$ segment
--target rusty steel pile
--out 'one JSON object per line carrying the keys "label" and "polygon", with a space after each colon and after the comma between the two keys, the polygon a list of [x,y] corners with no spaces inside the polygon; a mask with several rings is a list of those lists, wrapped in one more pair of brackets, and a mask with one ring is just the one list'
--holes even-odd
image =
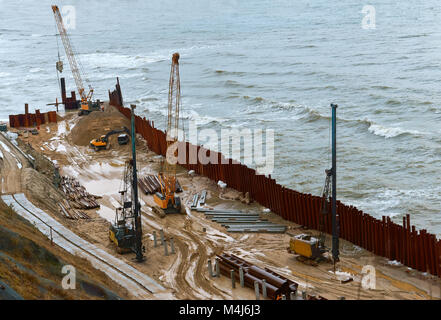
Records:
{"label": "rusty steel pile", "polygon": [[[153,194],[160,191],[162,185],[162,189],[164,187],[164,183],[161,178],[155,175],[145,175],[147,176],[140,177],[138,180],[138,186],[144,193],[145,194]],[[182,192],[182,189],[177,179],[176,181],[176,192]]]}
{"label": "rusty steel pile", "polygon": [[[233,270],[235,280],[240,280],[240,267],[243,271],[244,286],[254,289],[255,287],[255,282],[259,283],[259,290],[263,295],[263,287],[266,286],[266,293],[268,298],[275,300],[281,299],[283,294],[288,300],[291,299],[291,292],[295,294],[297,293],[298,285],[297,283],[276,273],[268,268],[261,268],[250,263],[234,255],[225,253],[216,256],[216,259],[219,264],[219,270],[221,274],[231,278],[231,270]],[[327,300],[320,296],[310,295],[306,295],[306,300]]]}
{"label": "rusty steel pile", "polygon": [[98,197],[87,192],[84,186],[80,185],[79,181],[75,179],[70,177],[62,176],[61,179],[61,189],[71,202],[73,207],[79,209],[90,209],[99,208],[100,206],[96,200]]}
{"label": "rusty steel pile", "polygon": [[[252,199],[289,221],[317,230],[319,229],[319,217],[321,210],[321,197],[303,193],[282,186],[269,176],[260,175],[254,170],[232,159],[227,159],[220,153],[211,151],[187,142],[180,142],[184,144],[186,159],[180,160],[178,155],[179,164],[189,170],[193,170],[198,174],[205,176],[216,182],[220,180],[226,183],[230,187],[242,192],[248,192]],[[441,241],[425,230],[416,230],[410,223],[409,215],[403,219],[403,225],[395,223],[388,217],[383,216],[381,220],[375,218],[359,210],[353,206],[349,206],[337,201],[337,212],[339,216],[340,237],[381,256],[398,261],[405,265],[423,272],[428,272],[434,275],[441,276]],[[135,116],[136,130],[147,142],[148,147],[156,153],[164,156],[166,152],[166,133],[154,127],[154,123],[141,117]],[[123,107],[120,87],[118,82],[116,90],[108,93],[111,104],[127,117],[130,117],[130,109]],[[217,163],[201,164],[197,156],[196,164],[191,164],[188,156],[195,152],[206,152],[207,157],[217,160]],[[327,215],[326,232],[331,235],[332,230],[331,215]]]}
{"label": "rusty steel pile", "polygon": [[67,97],[66,92],[65,82],[65,78],[60,78],[61,94],[62,98],[62,102],[66,110],[67,109],[69,110],[74,109],[78,109],[79,105],[79,104],[76,98],[76,94],[75,91],[71,91],[71,97]]}
{"label": "rusty steel pile", "polygon": [[11,128],[28,127],[39,126],[46,123],[57,123],[57,116],[55,111],[50,111],[46,113],[40,113],[39,109],[35,110],[35,114],[29,113],[29,109],[28,104],[25,104],[25,114],[9,115],[9,124]]}

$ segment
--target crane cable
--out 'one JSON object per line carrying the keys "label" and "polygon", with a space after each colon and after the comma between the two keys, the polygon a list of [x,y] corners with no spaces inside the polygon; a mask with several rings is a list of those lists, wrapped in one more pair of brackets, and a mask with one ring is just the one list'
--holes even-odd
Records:
{"label": "crane cable", "polygon": [[[59,61],[61,61],[60,54],[58,37],[59,35],[56,23],[56,22],[54,19],[55,34],[57,46],[58,60]],[[60,71],[56,68],[56,70],[58,82],[59,88],[61,93],[61,84],[59,75]]]}

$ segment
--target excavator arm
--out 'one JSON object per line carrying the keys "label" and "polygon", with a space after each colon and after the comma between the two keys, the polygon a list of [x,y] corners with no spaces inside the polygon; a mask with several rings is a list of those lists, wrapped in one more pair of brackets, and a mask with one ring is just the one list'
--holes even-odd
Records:
{"label": "excavator arm", "polygon": [[108,138],[113,135],[115,134],[124,133],[124,132],[128,134],[130,137],[131,133],[130,131],[127,127],[123,127],[123,129],[119,130],[113,130],[109,132],[104,136],[103,141],[108,142]]}

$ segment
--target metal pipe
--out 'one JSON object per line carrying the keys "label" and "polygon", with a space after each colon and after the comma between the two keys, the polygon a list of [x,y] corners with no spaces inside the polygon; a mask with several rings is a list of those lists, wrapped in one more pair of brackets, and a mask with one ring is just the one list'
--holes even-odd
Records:
{"label": "metal pipe", "polygon": [[211,260],[209,258],[208,263],[208,273],[210,277],[213,277],[212,264]]}
{"label": "metal pipe", "polygon": [[136,157],[136,149],[135,144],[136,140],[135,127],[135,118],[134,111],[137,105],[131,104],[131,123],[132,155],[133,177],[132,189],[133,189],[134,208],[135,232],[135,237],[136,239],[135,244],[136,260],[139,262],[143,261],[144,259],[142,252],[142,230],[141,217],[139,214],[140,208],[140,204],[138,198],[138,191]]}
{"label": "metal pipe", "polygon": [[339,219],[336,208],[336,199],[337,195],[336,184],[337,177],[336,156],[336,110],[338,106],[335,104],[331,104],[332,112],[332,255],[334,263],[339,261]]}
{"label": "metal pipe", "polygon": [[219,260],[217,259],[215,259],[215,275],[216,277],[220,277],[220,273]]}
{"label": "metal pipe", "polygon": [[168,251],[167,242],[168,241],[164,240],[164,252],[165,256],[168,256]]}
{"label": "metal pipe", "polygon": [[153,231],[153,235],[154,247],[157,247],[157,238],[156,231]]}
{"label": "metal pipe", "polygon": [[239,270],[240,284],[243,289],[244,286],[244,272],[243,267],[240,267]]}
{"label": "metal pipe", "polygon": [[254,281],[254,286],[255,290],[256,300],[259,300],[260,298],[259,286],[259,282],[258,281]]}
{"label": "metal pipe", "polygon": [[296,292],[291,291],[290,294],[290,300],[296,300]]}
{"label": "metal pipe", "polygon": [[164,236],[164,232],[163,229],[160,229],[160,235],[161,241],[161,245],[163,245],[165,240]]}
{"label": "metal pipe", "polygon": [[267,299],[266,280],[264,279],[262,279],[262,291],[263,299]]}
{"label": "metal pipe", "polygon": [[171,254],[175,254],[174,239],[172,236],[170,239],[171,253]]}

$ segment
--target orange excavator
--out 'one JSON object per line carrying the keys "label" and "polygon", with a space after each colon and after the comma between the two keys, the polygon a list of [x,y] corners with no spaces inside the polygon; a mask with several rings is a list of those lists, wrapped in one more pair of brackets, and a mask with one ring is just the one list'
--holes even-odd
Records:
{"label": "orange excavator", "polygon": [[181,213],[181,201],[179,196],[175,195],[176,191],[176,167],[177,151],[176,144],[178,140],[178,135],[179,113],[181,101],[180,100],[180,89],[179,66],[179,53],[173,53],[169,85],[168,104],[168,112],[166,138],[167,144],[167,150],[166,155],[161,164],[161,169],[159,175],[159,180],[163,182],[161,185],[161,192],[156,192],[154,195],[154,201],[166,214],[171,213]]}

